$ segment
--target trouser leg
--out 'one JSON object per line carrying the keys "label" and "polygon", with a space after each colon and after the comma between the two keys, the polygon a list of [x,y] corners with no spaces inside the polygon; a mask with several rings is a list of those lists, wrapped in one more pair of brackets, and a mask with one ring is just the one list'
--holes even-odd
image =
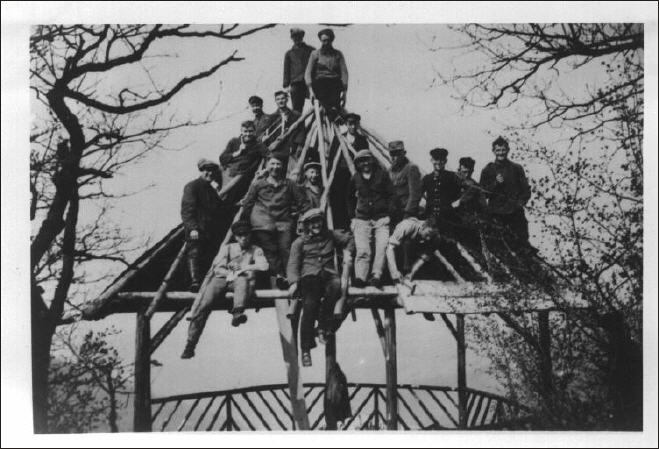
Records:
{"label": "trouser leg", "polygon": [[269,264],[269,272],[272,274],[277,274],[280,264],[278,256],[278,246],[277,237],[274,231],[256,230],[253,234],[257,244],[262,249]]}
{"label": "trouser leg", "polygon": [[362,280],[367,280],[369,272],[371,259],[371,224],[369,220],[355,219],[354,234],[356,249],[355,264],[354,268],[355,272],[355,277]]}
{"label": "trouser leg", "polygon": [[301,113],[303,111],[305,100],[308,95],[308,91],[305,82],[295,82],[290,84],[290,90],[292,109],[296,111]]}
{"label": "trouser leg", "polygon": [[234,294],[233,307],[232,313],[244,311],[247,302],[252,296],[254,289],[254,277],[252,273],[238,276],[233,282],[234,286],[233,290]]}
{"label": "trouser leg", "polygon": [[198,341],[204,328],[211,311],[211,306],[216,299],[225,295],[228,286],[226,278],[222,278],[214,277],[206,286],[203,292],[198,295],[196,302],[192,307],[193,313],[190,319],[190,324],[188,330],[188,344],[194,348]]}
{"label": "trouser leg", "polygon": [[274,273],[286,278],[286,269],[290,253],[290,248],[292,244],[293,232],[292,226],[278,231],[277,235],[278,255],[279,264],[277,268],[277,272]]}
{"label": "trouser leg", "polygon": [[186,257],[187,255],[188,270],[191,284],[196,284],[197,288],[201,282],[201,269],[200,265],[201,261],[201,239],[196,240],[188,240],[187,244],[188,244],[187,252]]}
{"label": "trouser leg", "polygon": [[306,276],[300,280],[300,289],[303,299],[303,310],[300,328],[301,346],[302,351],[308,351],[316,346],[314,326],[318,313],[322,291],[321,279],[317,276]]}
{"label": "trouser leg", "polygon": [[389,217],[385,217],[375,221],[375,253],[373,262],[373,266],[371,271],[374,277],[380,278],[383,272],[386,255],[386,249],[388,242],[390,233],[389,228]]}
{"label": "trouser leg", "polygon": [[324,287],[324,298],[321,304],[320,308],[318,321],[320,328],[326,331],[334,331],[334,311],[335,305],[341,294],[341,281],[339,277],[329,273],[325,273],[323,281]]}

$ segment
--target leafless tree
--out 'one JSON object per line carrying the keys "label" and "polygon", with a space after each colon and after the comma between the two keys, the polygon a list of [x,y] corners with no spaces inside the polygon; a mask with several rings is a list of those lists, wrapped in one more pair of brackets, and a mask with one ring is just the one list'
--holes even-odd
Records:
{"label": "leafless tree", "polygon": [[[168,102],[189,85],[214,75],[223,67],[243,59],[235,50],[222,59],[210,58],[207,69],[167,81],[157,79],[157,70],[177,63],[177,56],[155,54],[156,44],[200,39],[237,40],[274,26],[270,24],[248,27],[233,24],[201,27],[186,25],[42,25],[34,27],[30,40],[30,74],[34,120],[31,135],[30,175],[32,232],[31,253],[33,380],[33,402],[36,432],[46,432],[49,354],[53,335],[65,308],[70,303],[72,286],[81,279],[81,264],[100,260],[123,263],[123,249],[116,244],[124,241],[124,235],[105,225],[104,217],[113,194],[107,190],[105,182],[119,172],[151,151],[161,147],[166,136],[174,130],[199,124],[200,120],[180,120],[167,108]],[[80,224],[81,208],[96,208],[98,220]]]}
{"label": "leafless tree", "polygon": [[[556,355],[563,367],[555,370],[562,385],[556,391],[569,396],[570,413],[556,414],[556,425],[574,425],[580,419],[593,421],[593,414],[584,413],[583,404],[590,402],[589,412],[598,409],[606,419],[597,425],[639,427],[642,414],[640,354],[642,328],[643,244],[643,158],[644,32],[642,24],[472,24],[452,27],[464,40],[464,45],[443,52],[455,52],[454,69],[439,74],[443,82],[453,86],[464,107],[478,107],[513,112],[513,119],[507,119],[507,131],[518,156],[535,168],[530,177],[534,194],[530,206],[533,217],[540,225],[540,234],[536,236],[545,257],[563,278],[572,284],[592,307],[588,312],[556,319],[553,325]],[[506,344],[506,354],[498,353],[501,366],[515,366],[528,374],[524,380],[532,379],[534,368],[526,365],[529,359],[523,336],[502,333],[497,344]],[[607,406],[596,404],[603,386],[608,386],[610,401]],[[519,319],[519,329],[533,333],[533,323]]]}

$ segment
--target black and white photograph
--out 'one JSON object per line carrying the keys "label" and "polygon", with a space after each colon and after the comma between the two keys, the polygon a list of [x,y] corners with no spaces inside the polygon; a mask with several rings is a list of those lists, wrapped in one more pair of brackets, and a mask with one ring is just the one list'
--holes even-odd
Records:
{"label": "black and white photograph", "polygon": [[58,445],[89,437],[90,447],[115,444],[206,444],[281,444],[418,445],[657,446],[657,4],[640,2],[249,2],[2,2],[2,445]]}

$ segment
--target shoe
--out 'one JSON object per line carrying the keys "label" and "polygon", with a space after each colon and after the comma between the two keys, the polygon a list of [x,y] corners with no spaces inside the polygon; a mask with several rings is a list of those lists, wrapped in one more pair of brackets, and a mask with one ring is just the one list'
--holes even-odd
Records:
{"label": "shoe", "polygon": [[318,342],[323,345],[325,345],[327,341],[326,333],[324,331],[320,330],[319,332],[318,330]]}
{"label": "shoe", "polygon": [[278,275],[275,281],[276,287],[280,290],[287,290],[290,286],[289,282],[284,278]]}
{"label": "shoe", "polygon": [[303,368],[304,367],[308,367],[312,366],[312,362],[310,354],[308,351],[306,351],[302,353],[302,358],[301,356]]}
{"label": "shoe", "polygon": [[372,286],[378,289],[381,289],[382,287],[382,282],[380,278],[380,277],[373,276],[368,283]]}
{"label": "shoe", "polygon": [[244,324],[247,320],[247,316],[243,313],[244,312],[234,313],[231,324],[233,327],[237,327],[242,324]]}
{"label": "shoe", "polygon": [[352,286],[356,288],[365,288],[366,286],[366,282],[363,280],[359,278],[355,278],[353,282],[352,281]]}
{"label": "shoe", "polygon": [[423,317],[428,321],[435,321],[435,318],[433,314],[429,313],[423,313]]}
{"label": "shoe", "polygon": [[183,353],[181,355],[181,359],[189,359],[194,357],[195,353],[194,349],[190,344],[186,344],[186,348],[185,346]]}

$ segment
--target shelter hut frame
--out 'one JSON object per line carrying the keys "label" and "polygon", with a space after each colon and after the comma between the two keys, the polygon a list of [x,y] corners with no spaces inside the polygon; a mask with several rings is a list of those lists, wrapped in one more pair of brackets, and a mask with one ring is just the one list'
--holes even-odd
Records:
{"label": "shelter hut frame", "polygon": [[[352,428],[356,417],[371,400],[374,409],[357,428],[378,428],[383,424],[387,429],[494,428],[504,426],[508,417],[500,411],[505,407],[519,411],[524,407],[502,397],[470,389],[467,382],[465,315],[495,314],[524,337],[537,352],[541,384],[548,394],[553,388],[549,314],[586,306],[569,288],[561,290],[534,287],[520,294],[517,283],[513,286],[509,282],[518,278],[517,269],[531,260],[540,272],[532,276],[552,277],[551,268],[535,255],[525,259],[508,247],[505,253],[512,262],[499,259],[482,238],[484,256],[480,258],[457,240],[435,254],[434,263],[441,274],[440,279],[415,280],[415,291],[399,286],[348,288],[348,298],[352,309],[370,309],[385,359],[385,384],[351,384],[351,400],[361,391],[370,390],[353,415],[341,428]],[[197,294],[184,291],[180,279],[186,246],[183,227],[179,225],[138,259],[78,315],[70,316],[64,320],[97,320],[114,313],[136,314],[135,363],[134,432],[152,431],[157,418],[159,430],[168,430],[183,401],[191,401],[175,430],[196,430],[200,429],[239,430],[238,415],[243,427],[256,428],[254,421],[263,429],[317,429],[323,417],[321,412],[313,421],[308,418],[323,393],[316,393],[310,407],[305,403],[313,391],[324,391],[321,384],[302,384],[297,357],[297,340],[294,329],[283,329],[289,319],[279,319],[280,332],[286,339],[295,360],[287,360],[288,393],[285,385],[263,386],[219,392],[202,393],[155,399],[151,397],[151,355],[166,339],[191,308]],[[457,361],[457,387],[412,386],[398,384],[396,310],[401,308],[408,314],[432,314],[440,317],[456,341]],[[292,132],[296,126],[306,126],[307,137],[298,160],[289,165],[289,177],[298,177],[309,150],[320,154],[324,190],[320,206],[328,210],[328,226],[333,229],[332,208],[328,201],[328,193],[337,170],[339,159],[343,158],[350,172],[354,174],[354,150],[341,133],[338,124],[329,121],[316,103],[286,133]],[[275,308],[280,316],[289,297],[286,290],[258,289],[248,308]],[[368,129],[362,128],[376,159],[384,168],[389,168],[390,160],[384,140]],[[520,327],[512,316],[521,313],[536,314],[539,332],[535,335]],[[336,342],[333,335],[325,346],[326,374],[336,359]],[[169,319],[153,334],[150,319],[156,313],[172,313]],[[457,410],[457,417],[448,412],[435,393],[440,391]],[[430,406],[448,415],[450,425],[440,424]],[[219,300],[212,305],[212,310],[227,310],[229,301]],[[326,419],[325,429],[338,429],[340,424]],[[231,234],[227,223],[224,244],[230,240]],[[266,407],[259,410],[251,393]],[[272,394],[274,402],[263,399],[266,391]],[[285,407],[279,391],[292,404]],[[275,422],[266,420],[265,414],[275,416]],[[384,416],[379,408],[382,403],[386,406]],[[139,288],[144,285],[154,286],[146,291]],[[174,404],[167,412],[163,411],[169,403]],[[401,417],[401,411],[407,415],[407,422]],[[290,428],[283,422],[290,417]],[[209,280],[210,271],[201,287]],[[458,395],[456,401],[449,393]]]}

